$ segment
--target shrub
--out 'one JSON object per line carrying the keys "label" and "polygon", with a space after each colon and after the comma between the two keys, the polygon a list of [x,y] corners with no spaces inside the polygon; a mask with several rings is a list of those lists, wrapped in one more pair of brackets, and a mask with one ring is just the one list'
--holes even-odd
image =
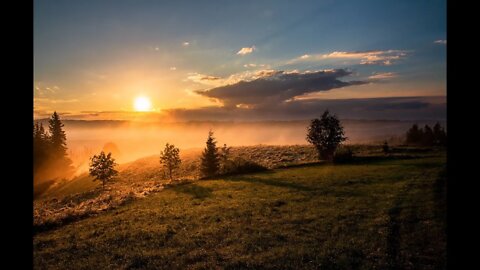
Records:
{"label": "shrub", "polygon": [[341,147],[336,150],[336,151],[333,158],[334,163],[343,163],[350,162],[353,160],[354,156],[352,149],[349,147]]}
{"label": "shrub", "polygon": [[224,172],[222,172],[226,175],[238,174],[249,173],[258,172],[267,170],[267,168],[257,163],[240,157],[237,157],[226,164],[225,165]]}

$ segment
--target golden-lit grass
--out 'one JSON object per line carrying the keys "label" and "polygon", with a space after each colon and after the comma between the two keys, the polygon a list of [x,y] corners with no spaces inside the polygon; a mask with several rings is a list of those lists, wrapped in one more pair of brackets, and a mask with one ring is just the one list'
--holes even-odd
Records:
{"label": "golden-lit grass", "polygon": [[53,230],[37,234],[34,238],[34,269],[134,269],[210,269],[214,268],[235,269],[253,268],[258,269],[391,269],[440,269],[445,268],[445,156],[441,151],[427,156],[410,159],[371,158],[354,164],[307,166],[203,181],[172,187],[98,216],[84,219]]}

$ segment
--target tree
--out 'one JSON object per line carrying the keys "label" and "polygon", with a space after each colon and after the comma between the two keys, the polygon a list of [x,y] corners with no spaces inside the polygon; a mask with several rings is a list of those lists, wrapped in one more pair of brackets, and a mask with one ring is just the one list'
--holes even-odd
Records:
{"label": "tree", "polygon": [[64,125],[61,121],[58,115],[55,111],[52,115],[49,120],[49,124],[50,140],[52,153],[59,158],[62,158],[67,156],[67,152],[66,135],[64,130],[63,129]]}
{"label": "tree", "polygon": [[217,147],[216,146],[216,142],[212,131],[209,131],[209,133],[208,138],[206,142],[206,146],[203,153],[202,153],[200,170],[203,177],[210,177],[215,175],[219,172],[220,161]]}
{"label": "tree", "polygon": [[34,158],[34,173],[36,173],[39,169],[46,161],[48,157],[49,143],[49,137],[47,133],[45,131],[42,124],[38,122],[35,122],[34,125],[33,136]]}
{"label": "tree", "polygon": [[382,149],[384,153],[384,154],[388,154],[390,152],[390,148],[387,141],[384,141],[382,148]]}
{"label": "tree", "polygon": [[418,126],[419,125],[415,124],[407,131],[406,138],[406,143],[409,144],[421,144],[423,136],[423,130],[418,128]]}
{"label": "tree", "polygon": [[422,143],[422,145],[427,146],[431,146],[433,145],[435,140],[434,136],[434,132],[433,132],[432,128],[431,128],[427,125],[426,124],[423,130]]}
{"label": "tree", "polygon": [[344,135],[344,131],[342,126],[340,122],[336,116],[329,114],[329,110],[325,110],[320,119],[313,119],[309,125],[307,134],[306,138],[308,142],[314,145],[318,153],[319,159],[323,158],[327,160],[331,161],[337,148],[341,143],[347,139]]}
{"label": "tree", "polygon": [[219,154],[220,162],[220,169],[222,173],[227,173],[229,165],[230,157],[230,151],[231,147],[227,147],[227,146],[225,143],[224,145],[221,149],[220,156]]}
{"label": "tree", "polygon": [[99,155],[94,155],[91,159],[89,171],[90,175],[95,178],[93,181],[99,180],[102,181],[102,186],[105,190],[105,184],[119,173],[113,168],[118,164],[115,163],[115,159],[111,158],[111,152],[106,155],[104,151],[101,151]]}
{"label": "tree", "polygon": [[434,126],[433,129],[434,140],[434,144],[438,146],[445,146],[446,144],[447,136],[445,130],[441,127],[440,123],[437,122]]}
{"label": "tree", "polygon": [[170,180],[173,180],[172,173],[175,169],[179,168],[180,164],[181,164],[181,160],[179,156],[179,149],[174,146],[173,144],[171,145],[167,143],[164,150],[160,153],[160,164],[162,164],[165,169],[168,170]]}

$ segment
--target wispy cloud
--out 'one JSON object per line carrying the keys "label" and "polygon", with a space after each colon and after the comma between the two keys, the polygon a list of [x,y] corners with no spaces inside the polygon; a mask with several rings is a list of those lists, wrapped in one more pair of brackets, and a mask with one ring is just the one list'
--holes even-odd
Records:
{"label": "wispy cloud", "polygon": [[197,83],[213,86],[216,86],[221,85],[221,80],[222,78],[214,76],[197,73],[189,73],[187,80],[190,81]]}
{"label": "wispy cloud", "polygon": [[190,44],[190,42],[186,41],[182,43],[182,46],[189,46]]}
{"label": "wispy cloud", "polygon": [[62,99],[44,98],[34,98],[34,103],[43,104],[50,104],[67,103],[74,103],[80,101],[77,99]]}
{"label": "wispy cloud", "polygon": [[255,46],[251,46],[253,47],[244,47],[240,49],[237,53],[237,55],[244,55],[249,54],[256,50]]}
{"label": "wispy cloud", "polygon": [[170,70],[174,71],[178,69],[175,67],[170,67]]}
{"label": "wispy cloud", "polygon": [[447,44],[447,40],[435,40],[434,43],[437,44],[441,44],[446,45]]}
{"label": "wispy cloud", "polygon": [[406,56],[408,52],[404,50],[374,50],[370,51],[354,51],[350,52],[344,51],[335,51],[330,53],[324,54],[305,54],[289,61],[289,64],[301,62],[306,61],[320,61],[330,59],[359,60],[358,64],[367,65],[391,65],[396,61]]}
{"label": "wispy cloud", "polygon": [[60,87],[56,85],[44,85],[41,83],[36,83],[34,87],[34,92],[35,96],[44,97],[48,95],[53,94],[59,91],[60,89]]}
{"label": "wispy cloud", "polygon": [[368,77],[368,79],[377,80],[389,79],[392,78],[397,77],[397,74],[393,72],[386,72],[384,73],[375,73],[372,75]]}

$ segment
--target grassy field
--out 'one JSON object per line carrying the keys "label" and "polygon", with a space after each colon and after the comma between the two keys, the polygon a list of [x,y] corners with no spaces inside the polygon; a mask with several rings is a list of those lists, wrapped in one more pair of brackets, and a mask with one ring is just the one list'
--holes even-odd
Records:
{"label": "grassy field", "polygon": [[445,165],[446,159],[443,151],[430,154],[408,159],[379,157],[359,159],[355,164],[333,165],[324,164],[272,170],[267,172],[208,180],[168,188],[100,215],[80,220],[55,229],[39,233],[34,236],[34,269],[247,269],[445,269],[446,246],[445,223]]}

